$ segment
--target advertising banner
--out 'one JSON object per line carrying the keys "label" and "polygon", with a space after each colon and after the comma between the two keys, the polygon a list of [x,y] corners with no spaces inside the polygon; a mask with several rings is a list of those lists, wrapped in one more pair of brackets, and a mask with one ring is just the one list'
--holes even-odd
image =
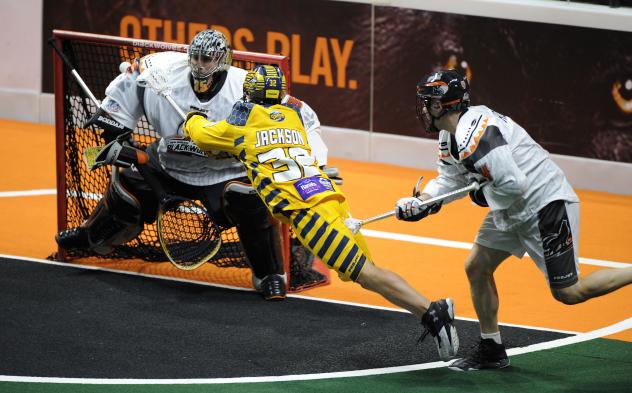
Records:
{"label": "advertising banner", "polygon": [[[632,33],[424,11],[326,0],[293,0],[184,2],[161,0],[148,1],[44,0],[44,40],[49,39],[52,28],[181,43],[187,44],[197,32],[207,28],[215,28],[225,33],[235,49],[289,55],[291,60],[292,93],[309,103],[317,112],[324,125],[391,134],[435,138],[423,132],[415,116],[415,85],[423,75],[442,67],[453,67],[466,74],[471,81],[473,104],[487,106],[514,119],[528,131],[536,141],[552,153],[627,162],[632,162]],[[52,92],[51,50],[45,46],[43,56],[43,84],[45,92]]]}
{"label": "advertising banner", "polygon": [[430,12],[389,7],[378,7],[375,12],[374,131],[418,136],[420,127],[414,115],[415,85],[425,74],[442,67],[455,68],[467,75],[471,83],[473,105],[484,105],[512,118],[525,128],[535,140],[552,153],[627,162],[632,162],[632,33],[576,27]]}

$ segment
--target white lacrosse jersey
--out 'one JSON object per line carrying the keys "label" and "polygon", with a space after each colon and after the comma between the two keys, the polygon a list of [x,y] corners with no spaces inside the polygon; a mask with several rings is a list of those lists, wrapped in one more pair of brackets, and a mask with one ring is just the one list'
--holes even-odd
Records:
{"label": "white lacrosse jersey", "polygon": [[563,200],[571,202],[579,202],[578,198],[562,171],[550,158],[548,152],[533,140],[524,129],[508,117],[495,112],[485,106],[472,106],[460,118],[454,135],[444,130],[440,131],[439,142],[438,177],[427,184],[423,191],[433,197],[468,185],[472,177],[488,179],[491,183],[482,189],[493,216],[495,225],[502,230],[508,230],[537,213],[542,207],[555,200]]}
{"label": "white lacrosse jersey", "polygon": [[[183,120],[167,100],[149,87],[141,87],[135,82],[139,72],[125,72],[114,79],[107,88],[102,107],[111,117],[130,129],[134,129],[143,114],[161,138],[158,151],[161,166],[169,175],[186,184],[201,186],[216,184],[228,180],[247,176],[241,163],[228,154],[222,153],[203,153],[190,142],[181,139]],[[178,52],[160,52],[142,57],[139,69],[141,73],[147,68],[158,67],[165,75],[171,96],[184,113],[192,111],[204,113],[209,121],[219,121],[229,116],[235,102],[243,97],[243,84],[247,71],[236,67],[231,67],[221,88],[209,101],[200,101],[191,87],[189,77],[190,73],[187,54]],[[320,155],[319,162],[326,164],[327,150],[320,136],[320,123],[317,116],[306,103],[302,108],[309,140],[313,141],[316,155]]]}

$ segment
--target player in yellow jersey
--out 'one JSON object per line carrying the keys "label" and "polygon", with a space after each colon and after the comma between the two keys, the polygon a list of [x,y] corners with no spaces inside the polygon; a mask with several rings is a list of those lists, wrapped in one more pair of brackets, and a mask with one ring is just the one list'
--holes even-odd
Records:
{"label": "player in yellow jersey", "polygon": [[338,272],[342,279],[357,282],[364,288],[378,293],[391,302],[413,313],[425,328],[424,337],[427,333],[433,336],[441,359],[445,360],[454,357],[458,349],[458,337],[453,323],[454,307],[451,298],[431,302],[419,293],[397,274],[374,265],[365,241],[360,233],[354,234],[344,223],[344,219],[350,216],[344,194],[319,168],[308,144],[300,113],[301,101],[285,94],[285,78],[277,67],[264,65],[256,67],[246,75],[244,86],[244,99],[236,103],[229,118],[219,122],[210,122],[198,114],[190,113],[185,124],[185,132],[202,150],[211,152],[220,151],[231,153],[243,163],[254,188],[274,216],[292,227],[301,243],[316,255],[330,268]]}

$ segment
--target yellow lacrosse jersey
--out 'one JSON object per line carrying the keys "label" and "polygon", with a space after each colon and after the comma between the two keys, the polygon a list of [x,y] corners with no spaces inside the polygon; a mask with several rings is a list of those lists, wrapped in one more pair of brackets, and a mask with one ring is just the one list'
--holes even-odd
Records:
{"label": "yellow lacrosse jersey", "polygon": [[229,117],[221,122],[209,122],[201,116],[193,116],[185,125],[186,134],[203,150],[209,152],[227,152],[233,155],[243,163],[255,189],[274,215],[283,211],[308,208],[326,200],[335,199],[342,202],[346,199],[335,184],[319,169],[317,161],[311,154],[300,113],[301,101],[291,97],[285,104],[266,106],[239,101],[235,104]]}

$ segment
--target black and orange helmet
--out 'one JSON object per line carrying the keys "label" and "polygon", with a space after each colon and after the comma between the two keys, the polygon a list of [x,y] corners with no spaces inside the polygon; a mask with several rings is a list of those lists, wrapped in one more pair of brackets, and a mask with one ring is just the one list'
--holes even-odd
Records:
{"label": "black and orange helmet", "polygon": [[[465,111],[470,104],[470,89],[468,79],[452,69],[436,71],[427,75],[417,84],[416,97],[416,108],[417,116],[420,120],[427,130],[438,132],[431,119],[437,119],[441,117],[445,114],[452,111]],[[436,117],[430,116],[428,111],[430,103],[434,98],[441,102],[443,109],[440,115]]]}

